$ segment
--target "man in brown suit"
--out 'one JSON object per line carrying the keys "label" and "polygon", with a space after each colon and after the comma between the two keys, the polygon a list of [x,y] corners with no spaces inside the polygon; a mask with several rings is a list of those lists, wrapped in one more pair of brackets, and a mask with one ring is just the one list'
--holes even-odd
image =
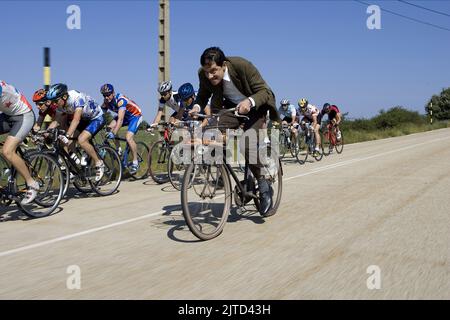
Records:
{"label": "man in brown suit", "polygon": [[[193,113],[204,109],[211,97],[210,107],[212,113],[218,113],[221,109],[237,108],[239,113],[247,116],[249,120],[243,120],[228,113],[221,115],[219,125],[232,129],[237,129],[243,122],[244,130],[253,129],[257,131],[263,127],[268,110],[271,119],[275,121],[280,120],[276,108],[275,96],[254,65],[246,59],[239,57],[226,57],[221,49],[217,47],[212,47],[205,50],[200,58],[201,66],[198,73],[199,77],[199,90],[194,104]],[[261,172],[261,165],[259,158],[257,163],[248,166],[258,181],[260,196],[260,214],[266,217],[272,205],[272,188]],[[247,159],[257,159],[258,148],[256,144],[245,149]]]}

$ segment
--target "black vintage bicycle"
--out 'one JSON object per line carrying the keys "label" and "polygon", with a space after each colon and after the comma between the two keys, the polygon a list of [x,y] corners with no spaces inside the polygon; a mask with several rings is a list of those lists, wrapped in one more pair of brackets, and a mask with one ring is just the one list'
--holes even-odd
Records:
{"label": "black vintage bicycle", "polygon": [[[259,190],[257,181],[249,169],[248,159],[244,163],[244,179],[240,180],[236,173],[226,159],[226,145],[221,142],[208,141],[204,139],[203,143],[194,148],[194,158],[193,163],[189,164],[184,174],[181,190],[181,201],[183,214],[190,231],[198,238],[202,240],[210,240],[221,234],[223,230],[232,206],[232,197],[240,212],[248,211],[246,207],[252,200],[254,205],[259,210]],[[282,192],[282,169],[278,154],[268,145],[266,152],[260,152],[260,155],[266,153],[266,158],[261,160],[264,166],[263,173],[271,186],[272,204],[266,216],[270,216],[275,214],[280,204]],[[225,129],[218,126],[220,116],[226,112],[234,112],[236,109],[229,109],[209,117],[217,119],[216,125],[205,128]],[[235,112],[235,117],[248,118]],[[233,179],[235,183],[234,189],[231,183]]]}

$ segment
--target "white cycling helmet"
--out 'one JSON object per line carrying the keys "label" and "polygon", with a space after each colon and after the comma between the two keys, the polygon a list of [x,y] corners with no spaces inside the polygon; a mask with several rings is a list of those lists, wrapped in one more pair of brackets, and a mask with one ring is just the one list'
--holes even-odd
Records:
{"label": "white cycling helmet", "polygon": [[286,111],[288,108],[290,104],[290,101],[287,99],[282,99],[280,102],[282,109]]}
{"label": "white cycling helmet", "polygon": [[162,93],[167,92],[171,90],[172,90],[172,85],[171,81],[165,81],[160,84],[158,89],[159,93]]}

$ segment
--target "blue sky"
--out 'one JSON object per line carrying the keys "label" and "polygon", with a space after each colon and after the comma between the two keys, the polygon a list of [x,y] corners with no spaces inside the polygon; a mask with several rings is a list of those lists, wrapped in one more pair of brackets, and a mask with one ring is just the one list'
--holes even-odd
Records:
{"label": "blue sky", "polygon": [[[354,1],[198,1],[172,0],[170,4],[171,34],[171,77],[176,88],[184,82],[191,82],[198,88],[199,57],[206,47],[220,46],[227,55],[245,57],[254,63],[275,93],[277,101],[288,97],[294,104],[300,97],[307,97],[313,104],[321,106],[326,102],[335,103],[352,118],[373,116],[381,109],[399,105],[422,112],[424,105],[431,96],[450,86],[450,32],[415,23],[385,12],[381,14],[381,30],[370,30],[366,27],[367,7]],[[14,85],[29,98],[42,84],[43,46],[51,47],[52,83],[65,82],[71,88],[85,92],[101,102],[99,87],[106,82],[112,83],[117,90],[135,100],[143,109],[145,119],[152,120],[157,109],[158,53],[158,1],[0,1],[0,25],[3,31],[0,52],[0,78]],[[450,29],[450,17],[439,15],[395,1],[366,1],[393,11],[445,27]],[[66,29],[67,7],[72,4],[78,5],[81,10],[81,30]],[[412,1],[413,3],[450,14],[450,1]]]}

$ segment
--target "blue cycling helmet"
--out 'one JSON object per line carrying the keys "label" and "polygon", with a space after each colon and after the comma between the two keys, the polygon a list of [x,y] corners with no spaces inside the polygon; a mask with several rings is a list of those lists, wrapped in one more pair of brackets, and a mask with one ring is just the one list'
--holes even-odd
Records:
{"label": "blue cycling helmet", "polygon": [[51,86],[49,90],[47,91],[46,95],[46,99],[49,100],[55,100],[62,97],[65,93],[66,95],[68,91],[68,89],[67,85],[60,83],[59,83]]}
{"label": "blue cycling helmet", "polygon": [[110,84],[105,84],[101,87],[100,91],[103,96],[108,95],[109,95],[114,92],[114,87]]}
{"label": "blue cycling helmet", "polygon": [[181,85],[178,90],[178,93],[181,99],[184,100],[192,96],[195,92],[193,87],[191,83],[186,83],[182,85]]}

